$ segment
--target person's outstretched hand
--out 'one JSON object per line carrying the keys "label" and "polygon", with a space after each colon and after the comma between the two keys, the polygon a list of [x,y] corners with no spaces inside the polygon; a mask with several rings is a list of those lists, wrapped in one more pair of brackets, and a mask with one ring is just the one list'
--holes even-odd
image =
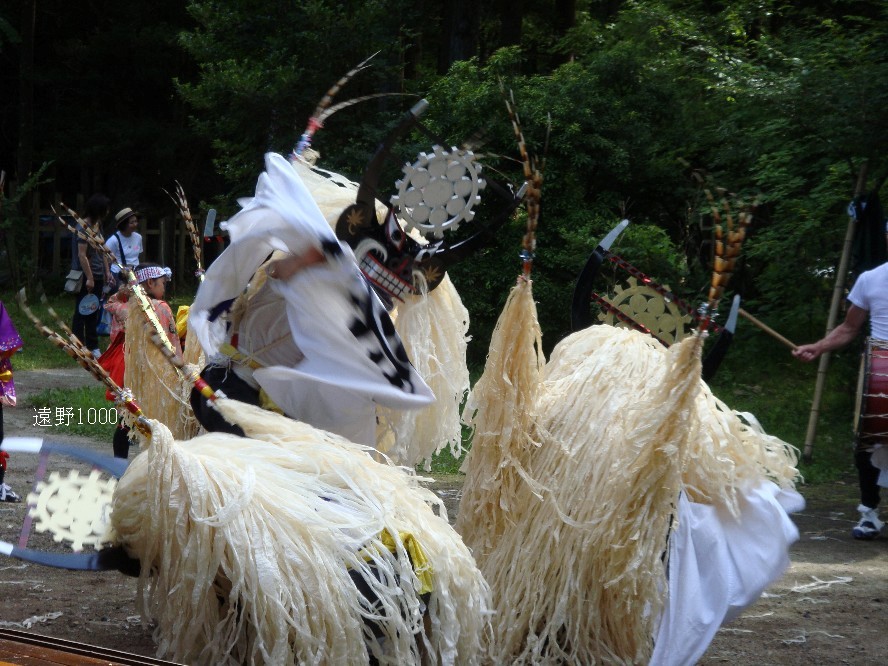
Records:
{"label": "person's outstretched hand", "polygon": [[822,352],[819,345],[816,343],[811,344],[802,345],[792,350],[793,356],[804,362],[809,362],[819,357]]}

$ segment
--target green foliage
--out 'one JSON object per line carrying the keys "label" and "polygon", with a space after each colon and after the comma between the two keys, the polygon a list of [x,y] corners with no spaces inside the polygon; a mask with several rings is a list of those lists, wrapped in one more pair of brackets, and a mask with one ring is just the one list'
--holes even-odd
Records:
{"label": "green foliage", "polygon": [[[334,81],[375,52],[381,51],[373,60],[373,67],[354,78],[336,102],[366,94],[393,92],[392,82],[397,80],[404,44],[383,37],[398,32],[398,25],[409,24],[416,11],[410,2],[339,3],[320,0],[302,4],[257,2],[252,0],[235,3],[195,0],[187,6],[196,23],[196,29],[180,32],[179,41],[201,66],[195,81],[177,81],[178,91],[193,109],[192,123],[196,131],[213,143],[215,167],[238,195],[250,190],[261,167],[262,152],[273,150],[285,153],[292,149],[321,97]],[[347,109],[329,119],[329,129],[318,134],[315,147],[335,160],[324,165],[359,172],[379,138],[377,121],[368,127],[366,110]],[[384,100],[364,103],[373,115],[390,107],[399,114],[403,109],[403,101]]]}
{"label": "green foliage", "polygon": [[[638,56],[617,45],[613,51],[589,56],[589,64],[567,63],[548,76],[516,76],[520,60],[518,49],[501,49],[483,66],[474,61],[457,63],[447,75],[436,80],[428,94],[440,132],[448,136],[466,136],[476,127],[488,128],[486,151],[491,173],[518,185],[522,178],[515,139],[508,124],[501,85],[514,97],[529,151],[541,161],[545,156],[545,178],[533,276],[546,349],[569,332],[569,306],[576,276],[599,241],[629,208],[635,229],[627,237],[627,248],[638,250],[637,261],[662,279],[678,282],[685,262],[679,241],[683,239],[686,198],[691,191],[671,146],[670,115],[680,112],[678,101],[658,75],[649,75],[638,62]],[[498,236],[494,245],[470,262],[451,269],[452,278],[462,293],[472,315],[473,337],[484,350],[506,294],[521,266],[518,257],[525,219],[519,215],[515,223]],[[546,151],[546,130],[551,124],[551,138]],[[434,112],[436,108],[448,109],[446,116]]]}
{"label": "green foliage", "polygon": [[[69,356],[49,342],[26,316],[19,306],[16,291],[2,291],[0,297],[23,341],[23,347],[12,359],[14,371],[61,368],[70,368],[74,362]],[[66,325],[70,325],[75,303],[74,296],[63,293],[47,294],[48,304],[41,303],[33,292],[30,291],[28,304],[33,313],[43,322],[58,332],[62,333],[61,327],[57,325],[54,318],[50,315],[49,308],[53,309]]]}
{"label": "green foliage", "polygon": [[0,236],[2,243],[0,254],[6,266],[0,266],[0,271],[5,271],[8,267],[8,275],[13,285],[30,284],[36,267],[30,252],[31,234],[29,219],[22,211],[25,203],[29,201],[37,187],[44,181],[43,177],[49,165],[45,162],[21,184],[12,196],[7,198],[4,192],[0,189]]}
{"label": "green foliage", "polygon": [[[430,473],[436,477],[447,476],[462,476],[460,469],[465,459],[466,453],[456,459],[448,449],[434,456],[431,462],[431,468]],[[419,475],[428,473],[419,465],[416,470]]]}
{"label": "green foliage", "polygon": [[[767,433],[778,437],[797,448],[801,459],[806,437],[818,363],[804,364],[794,359],[786,348],[780,346],[771,338],[741,321],[735,341],[711,384],[713,392],[732,409],[753,414]],[[860,349],[855,345],[832,355],[819,413],[810,463],[801,461],[800,470],[806,483],[834,480],[853,471],[853,425],[857,375]]]}

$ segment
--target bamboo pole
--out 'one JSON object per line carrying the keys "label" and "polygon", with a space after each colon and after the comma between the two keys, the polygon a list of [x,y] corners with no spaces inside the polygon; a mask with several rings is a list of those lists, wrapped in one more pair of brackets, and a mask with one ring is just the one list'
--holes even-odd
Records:
{"label": "bamboo pole", "polygon": [[[838,267],[827,324],[825,336],[835,328],[839,310],[844,294],[845,280],[847,275],[856,224],[854,217],[850,217],[847,225],[842,255]],[[814,394],[812,401],[803,453],[803,459],[807,464],[812,461],[813,443],[816,432],[821,400],[831,353],[826,351],[820,356]],[[855,198],[861,195],[865,186],[869,162],[865,160],[861,165],[854,193]]]}

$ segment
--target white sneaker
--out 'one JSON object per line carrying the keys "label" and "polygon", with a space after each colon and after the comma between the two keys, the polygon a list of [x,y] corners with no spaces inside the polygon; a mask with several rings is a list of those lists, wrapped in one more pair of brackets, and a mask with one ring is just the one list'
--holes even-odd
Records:
{"label": "white sneaker", "polygon": [[852,535],[855,539],[864,540],[871,540],[879,536],[884,524],[878,517],[878,510],[861,505],[858,506],[858,510],[861,514],[861,518],[857,525],[852,529]]}
{"label": "white sneaker", "polygon": [[0,486],[0,502],[19,502],[20,498],[11,488],[8,484],[2,483]]}
{"label": "white sneaker", "polygon": [[99,349],[95,349],[91,352],[93,356],[93,357],[97,359],[101,356],[101,350]]}

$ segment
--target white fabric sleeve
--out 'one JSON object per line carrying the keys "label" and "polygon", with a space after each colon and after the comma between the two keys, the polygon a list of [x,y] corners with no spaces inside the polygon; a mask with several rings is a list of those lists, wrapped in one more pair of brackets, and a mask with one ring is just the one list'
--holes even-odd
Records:
{"label": "white fabric sleeve", "polygon": [[671,535],[669,547],[668,599],[656,636],[651,666],[679,666],[696,663],[708,648],[719,627],[737,617],[748,606],[755,602],[767,586],[779,578],[789,565],[788,549],[799,537],[799,532],[787,513],[804,509],[804,500],[796,491],[781,489],[773,482],[765,481],[741,494],[739,516],[735,519],[725,508],[690,502],[683,492],[679,498],[678,528]]}

